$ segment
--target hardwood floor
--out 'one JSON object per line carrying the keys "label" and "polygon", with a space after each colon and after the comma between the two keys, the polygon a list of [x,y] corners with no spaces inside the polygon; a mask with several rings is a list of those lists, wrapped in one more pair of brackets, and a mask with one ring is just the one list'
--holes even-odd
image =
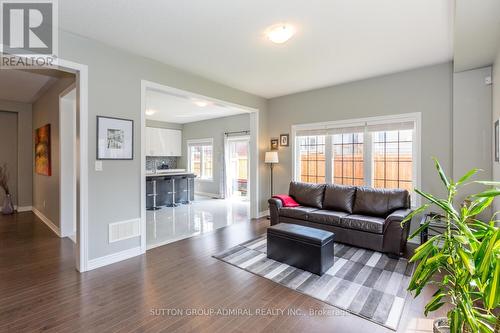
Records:
{"label": "hardwood floor", "polygon": [[[6,217],[0,215],[0,332],[191,332],[374,332],[393,332],[369,321],[343,312],[322,302],[212,258],[211,255],[264,233],[269,221],[265,219],[232,225],[208,234],[187,239],[151,250],[145,255],[81,274],[74,269],[72,242],[68,238],[60,239],[30,212]],[[422,316],[422,309],[433,290],[426,290],[423,296],[407,302],[398,332],[432,332],[432,320]],[[209,315],[210,309],[214,311],[226,309],[245,311],[275,311],[264,316],[237,314]],[[195,315],[186,315],[191,308],[200,311]],[[310,311],[316,311],[317,315],[310,315]]]}

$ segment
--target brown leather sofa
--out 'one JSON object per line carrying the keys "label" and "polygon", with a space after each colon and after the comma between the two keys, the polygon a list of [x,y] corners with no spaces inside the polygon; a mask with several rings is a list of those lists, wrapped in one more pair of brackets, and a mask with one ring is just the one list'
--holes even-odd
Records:
{"label": "brown leather sofa", "polygon": [[408,191],[400,189],[378,189],[366,187],[346,186],[331,184],[314,184],[295,182],[290,182],[289,195],[302,206],[292,208],[282,206],[282,202],[278,199],[273,198],[269,199],[271,225],[282,223],[292,223],[335,232],[335,241],[386,253],[392,255],[402,256],[406,245],[410,223],[406,223],[403,229],[400,225],[401,221],[411,212],[410,197]]}

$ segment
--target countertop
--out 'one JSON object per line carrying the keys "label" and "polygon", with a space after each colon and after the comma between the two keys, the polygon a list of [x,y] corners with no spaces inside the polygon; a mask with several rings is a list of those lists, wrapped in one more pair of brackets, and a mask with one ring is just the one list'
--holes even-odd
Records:
{"label": "countertop", "polygon": [[146,173],[146,177],[160,177],[179,176],[191,176],[196,177],[193,173],[185,171],[186,172],[171,172],[153,173]]}

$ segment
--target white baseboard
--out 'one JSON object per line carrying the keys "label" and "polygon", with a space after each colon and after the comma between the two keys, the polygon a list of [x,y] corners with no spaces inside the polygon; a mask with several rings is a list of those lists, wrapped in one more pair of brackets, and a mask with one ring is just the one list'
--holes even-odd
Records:
{"label": "white baseboard", "polygon": [[34,214],[38,217],[59,237],[61,237],[60,229],[49,219],[42,213],[34,207],[32,207],[32,210]]}
{"label": "white baseboard", "polygon": [[214,198],[219,199],[222,197],[218,194],[213,193],[201,192],[195,191],[195,195],[205,196]]}
{"label": "white baseboard", "polygon": [[18,211],[16,212],[26,212],[33,211],[33,207],[31,206],[18,206],[16,210]]}
{"label": "white baseboard", "polygon": [[270,214],[269,210],[266,210],[258,213],[258,218],[261,218],[269,215]]}
{"label": "white baseboard", "polygon": [[142,254],[141,246],[129,249],[119,252],[111,254],[97,258],[89,260],[87,264],[87,270],[91,270],[125,260]]}

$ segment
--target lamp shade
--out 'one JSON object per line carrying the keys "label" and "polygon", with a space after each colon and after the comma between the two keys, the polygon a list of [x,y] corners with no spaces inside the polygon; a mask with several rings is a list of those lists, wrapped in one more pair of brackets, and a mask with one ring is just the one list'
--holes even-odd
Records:
{"label": "lamp shade", "polygon": [[279,163],[278,154],[278,152],[276,151],[272,151],[270,152],[266,152],[265,155],[265,163]]}

